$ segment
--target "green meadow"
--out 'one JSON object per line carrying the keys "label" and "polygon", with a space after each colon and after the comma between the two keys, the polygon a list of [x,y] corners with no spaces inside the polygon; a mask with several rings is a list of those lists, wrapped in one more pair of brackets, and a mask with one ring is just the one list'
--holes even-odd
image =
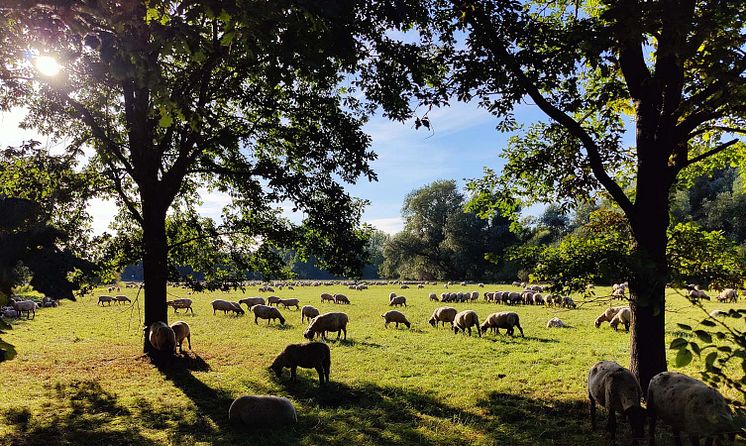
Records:
{"label": "green meadow", "polygon": [[[347,341],[328,340],[332,353],[331,385],[320,389],[315,370],[299,369],[299,382],[290,385],[288,369],[279,381],[267,368],[286,344],[304,342],[300,311],[281,310],[288,322],[283,326],[255,321],[251,313],[241,317],[212,313],[210,300],[262,295],[253,287],[245,291],[204,293],[187,296],[186,289],[169,288],[170,298],[189,297],[194,300],[195,316],[169,313],[169,322],[187,320],[192,330],[192,349],[169,365],[157,368],[142,356],[141,321],[142,296],[130,288],[121,290],[134,301],[132,305],[98,306],[96,297],[103,289],[76,302],[63,301],[60,307],[39,310],[34,320],[17,320],[2,339],[16,346],[18,358],[0,364],[0,445],[153,445],[172,444],[263,445],[286,444],[309,445],[499,445],[605,445],[605,411],[600,411],[599,431],[590,431],[585,375],[597,360],[607,359],[628,364],[629,336],[622,330],[615,332],[606,324],[597,330],[592,323],[609,302],[582,303],[576,311],[534,306],[508,306],[484,302],[483,291],[517,289],[508,285],[452,286],[449,291],[480,291],[478,302],[441,304],[428,301],[429,292],[443,293],[443,285],[404,290],[390,284],[356,292],[341,286],[302,287],[275,291],[279,297],[295,297],[324,311],[345,311],[350,317]],[[291,399],[299,413],[298,425],[277,429],[248,430],[228,424],[227,411],[233,398],[249,394],[275,394]],[[475,310],[481,319],[495,311],[517,311],[526,338],[499,335],[467,336],[427,324],[433,309],[441,305]],[[668,290],[667,342],[680,335],[675,322],[693,324],[704,315],[677,291]],[[413,324],[411,329],[385,329],[381,314],[388,310],[388,293],[393,291],[406,296],[409,305],[402,310]],[[350,297],[351,305],[320,304],[320,292],[342,293]],[[547,321],[557,315],[572,328],[546,329]],[[683,371],[695,376],[703,364],[697,358]],[[621,445],[628,441],[627,423],[622,421],[618,437]],[[670,431],[662,426],[659,434],[663,443],[670,440]],[[707,311],[728,305],[706,302]],[[597,295],[608,294],[607,288],[596,288]]]}

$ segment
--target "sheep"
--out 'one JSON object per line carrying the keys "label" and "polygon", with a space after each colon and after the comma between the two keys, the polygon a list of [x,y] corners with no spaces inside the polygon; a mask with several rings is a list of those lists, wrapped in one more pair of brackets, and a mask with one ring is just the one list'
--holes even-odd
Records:
{"label": "sheep", "polygon": [[346,339],[347,332],[346,328],[349,321],[347,314],[339,312],[330,312],[318,316],[313,319],[303,335],[307,339],[312,340],[316,334],[321,334],[322,339],[326,339],[326,332],[337,332],[337,340],[343,332],[345,341]]}
{"label": "sheep", "polygon": [[710,300],[711,300],[710,296],[706,294],[703,290],[701,290],[694,288],[696,289],[691,289],[688,294],[689,299],[693,301],[697,301],[701,299]]}
{"label": "sheep", "polygon": [[257,396],[243,396],[234,400],[229,409],[229,421],[235,424],[240,423],[250,426],[259,427],[277,426],[293,424],[297,423],[297,413],[291,402],[287,398],[264,395]]}
{"label": "sheep", "polygon": [[185,298],[176,299],[167,301],[167,306],[170,306],[174,308],[174,313],[178,315],[178,309],[185,309],[190,312],[194,315],[194,312],[191,306],[193,302],[191,299]]}
{"label": "sheep", "polygon": [[307,305],[303,307],[302,307],[301,311],[302,317],[302,323],[304,322],[306,318],[310,321],[315,317],[319,315],[319,310],[312,306],[308,305]]}
{"label": "sheep", "polygon": [[114,300],[118,303],[124,302],[131,303],[131,301],[127,296],[123,295],[116,295],[115,297],[114,295]]}
{"label": "sheep", "polygon": [[173,329],[164,322],[158,321],[150,325],[148,339],[152,347],[159,352],[170,353],[174,353],[176,348],[176,335]]}
{"label": "sheep", "polygon": [[470,300],[474,301],[478,300],[479,296],[479,292],[477,291],[472,291]]}
{"label": "sheep", "polygon": [[412,327],[410,322],[409,322],[404,314],[395,310],[391,310],[381,315],[385,321],[385,328],[388,328],[389,323],[395,323],[397,329],[400,323],[404,324],[408,328]]}
{"label": "sheep", "polygon": [[321,303],[323,303],[326,301],[334,302],[334,296],[328,293],[322,293],[321,296]]}
{"label": "sheep", "polygon": [[334,297],[334,302],[337,304],[350,304],[350,302],[346,295],[340,294],[335,294]]}
{"label": "sheep", "polygon": [[25,300],[19,301],[11,300],[11,305],[13,309],[17,311],[20,317],[24,311],[27,315],[27,319],[32,319],[31,315],[33,314],[33,318],[35,319],[35,311],[38,305],[34,301],[30,300]]}
{"label": "sheep", "polygon": [[266,303],[265,299],[261,297],[249,297],[238,300],[239,304],[241,304],[246,305],[248,309],[255,305],[265,305]]}
{"label": "sheep", "polygon": [[720,302],[729,302],[736,303],[738,298],[738,292],[734,289],[730,288],[726,288],[718,294],[717,299]]}
{"label": "sheep", "polygon": [[713,437],[718,437],[723,434],[730,434],[730,439],[732,443],[738,429],[728,406],[722,395],[716,390],[696,379],[676,372],[663,372],[654,376],[649,383],[647,397],[647,404],[649,419],[649,445],[654,446],[655,442],[655,425],[657,417],[672,427],[675,443],[681,445],[680,432],[688,433],[691,442],[698,445],[700,437],[710,438],[706,444],[711,445]]}
{"label": "sheep", "polygon": [[645,411],[640,405],[642,390],[635,376],[628,370],[613,361],[600,361],[591,368],[588,375],[588,396],[590,404],[590,417],[592,429],[596,429],[596,402],[608,410],[607,430],[609,434],[611,445],[615,444],[616,426],[616,413],[618,412],[628,417],[632,433],[632,444],[637,446],[644,435]]}
{"label": "sheep", "polygon": [[730,315],[727,311],[719,310],[716,309],[716,310],[711,311],[709,314],[710,317],[729,317]]}
{"label": "sheep", "polygon": [[402,306],[406,307],[407,306],[406,301],[406,297],[402,296],[395,296],[390,302],[389,306]]}
{"label": "sheep", "polygon": [[499,335],[499,329],[502,328],[506,329],[507,335],[514,336],[514,327],[518,328],[522,336],[525,337],[520,322],[518,314],[514,312],[498,312],[489,315],[484,321],[481,326],[481,331],[486,333],[488,329]]}
{"label": "sheep", "polygon": [[568,328],[569,326],[563,321],[557,317],[553,317],[553,318],[549,320],[547,324],[547,328]]}
{"label": "sheep", "polygon": [[452,307],[440,307],[435,309],[429,321],[430,326],[437,327],[439,322],[444,326],[448,321],[453,328],[455,317],[457,313],[456,309]]}
{"label": "sheep", "polygon": [[528,290],[521,293],[521,297],[523,304],[527,304],[532,305],[533,303],[533,299],[534,291],[530,290]]}
{"label": "sheep", "polygon": [[114,300],[115,299],[111,296],[107,295],[100,295],[98,299],[98,301],[97,305],[101,305],[103,308],[105,302],[109,304],[109,307]]}
{"label": "sheep", "polygon": [[409,287],[408,285],[404,284],[403,283],[400,287],[400,289],[408,289]]}
{"label": "sheep", "polygon": [[297,310],[300,309],[299,304],[299,300],[296,298],[289,298],[287,299],[281,299],[279,300],[279,304],[284,306],[283,307],[286,309],[289,307],[295,306]]}
{"label": "sheep", "polygon": [[610,324],[616,332],[618,330],[618,326],[621,322],[625,327],[625,331],[628,332],[632,317],[631,311],[629,307],[624,307],[614,316],[610,322]]}
{"label": "sheep", "polygon": [[562,307],[568,308],[572,308],[574,309],[578,307],[572,298],[568,296],[564,296],[566,297],[562,297]]}
{"label": "sheep", "polygon": [[439,302],[439,300],[436,294],[437,293],[430,293],[429,296],[429,300],[432,301]]}
{"label": "sheep", "polygon": [[244,310],[241,308],[239,303],[222,300],[212,300],[211,304],[213,308],[213,314],[215,315],[217,310],[223,311],[226,315],[229,311],[237,314],[245,314]]}
{"label": "sheep", "polygon": [[398,295],[394,292],[390,292],[389,297],[389,301],[390,301],[396,297]]}
{"label": "sheep", "polygon": [[267,305],[271,306],[274,305],[278,305],[278,307],[281,300],[278,296],[269,296],[267,299]]}
{"label": "sheep", "polygon": [[[516,292],[509,292],[506,297],[504,293],[503,298],[504,303],[515,304],[521,303],[522,301],[522,297],[520,293]],[[506,302],[506,298],[507,296],[507,300]]]}
{"label": "sheep", "polygon": [[188,347],[191,351],[191,337],[190,328],[188,324],[184,321],[178,321],[173,323],[170,327],[174,331],[176,339],[176,343],[178,346],[180,353],[183,353],[183,342],[185,338],[188,342]]}
{"label": "sheep", "polygon": [[455,316],[453,329],[456,335],[460,329],[465,335],[468,329],[469,336],[471,336],[471,327],[475,325],[479,337],[481,337],[481,331],[477,314],[472,310],[467,310],[460,312]]}
{"label": "sheep", "polygon": [[281,314],[278,309],[278,308],[267,305],[258,304],[251,307],[251,310],[255,316],[255,324],[258,324],[258,319],[266,319],[268,324],[275,319],[279,319],[281,325],[285,325],[285,318]]}
{"label": "sheep", "polygon": [[545,303],[545,301],[542,295],[538,293],[533,295],[533,303],[536,305],[544,305]]}
{"label": "sheep", "polygon": [[305,368],[312,368],[316,370],[318,374],[321,386],[329,382],[330,368],[331,364],[330,349],[326,344],[318,342],[312,342],[303,344],[290,344],[277,356],[270,367],[270,370],[274,371],[279,379],[284,368],[290,368],[291,372],[291,382],[295,382],[297,378],[296,372],[298,367]]}
{"label": "sheep", "polygon": [[610,322],[618,312],[625,308],[630,308],[628,307],[621,306],[617,307],[611,307],[607,309],[600,315],[595,319],[594,324],[597,329],[604,322]]}

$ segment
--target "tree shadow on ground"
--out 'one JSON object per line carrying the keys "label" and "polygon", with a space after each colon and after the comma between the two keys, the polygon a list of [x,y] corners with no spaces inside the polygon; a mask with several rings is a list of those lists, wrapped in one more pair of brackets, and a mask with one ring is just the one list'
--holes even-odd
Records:
{"label": "tree shadow on ground", "polygon": [[41,414],[34,415],[26,408],[10,408],[1,415],[15,429],[0,439],[0,444],[15,445],[105,445],[109,446],[126,445],[154,445],[158,444],[142,436],[132,423],[127,422],[131,414],[129,410],[118,403],[116,395],[106,392],[96,381],[74,381],[69,384],[57,384],[48,388],[50,402]]}

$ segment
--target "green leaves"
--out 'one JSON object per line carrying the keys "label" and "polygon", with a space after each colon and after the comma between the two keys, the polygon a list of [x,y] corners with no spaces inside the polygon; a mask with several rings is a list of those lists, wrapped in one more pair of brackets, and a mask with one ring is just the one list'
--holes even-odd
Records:
{"label": "green leaves", "polygon": [[688,341],[682,338],[675,338],[671,343],[669,347],[669,349],[670,349],[674,350],[679,349],[688,345]]}
{"label": "green leaves", "polygon": [[691,362],[693,357],[692,353],[688,350],[684,349],[680,349],[676,356],[675,363],[677,367],[683,367],[687,365]]}

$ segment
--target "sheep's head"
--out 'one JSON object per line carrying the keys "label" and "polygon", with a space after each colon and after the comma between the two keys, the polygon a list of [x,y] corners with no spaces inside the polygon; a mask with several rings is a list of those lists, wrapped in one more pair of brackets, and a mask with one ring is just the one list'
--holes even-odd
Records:
{"label": "sheep's head", "polygon": [[313,340],[314,334],[310,329],[306,329],[303,334],[304,338],[308,339],[309,340]]}
{"label": "sheep's head", "polygon": [[428,321],[431,326],[436,327],[437,323],[436,319],[433,317]]}
{"label": "sheep's head", "polygon": [[595,327],[598,328],[600,327],[602,320],[601,322],[601,318],[597,318],[594,322]]}
{"label": "sheep's head", "polygon": [[283,368],[284,368],[281,361],[279,361],[279,357],[278,357],[269,368],[271,370],[275,373],[278,378],[280,378],[282,374]]}

